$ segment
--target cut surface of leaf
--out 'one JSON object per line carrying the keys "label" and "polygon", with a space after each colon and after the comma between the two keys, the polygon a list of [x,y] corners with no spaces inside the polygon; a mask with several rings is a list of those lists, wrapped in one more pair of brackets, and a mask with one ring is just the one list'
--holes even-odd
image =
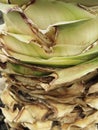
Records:
{"label": "cut surface of leaf", "polygon": [[[52,67],[66,67],[79,64],[86,61],[91,59],[95,57],[97,57],[98,53],[98,49],[97,49],[98,47],[96,47],[87,52],[83,54],[77,56],[69,57],[53,57],[52,59],[52,57],[48,59],[45,58],[45,59],[41,57],[37,56],[39,57],[35,57],[27,55],[20,54],[12,51],[7,50],[7,51],[9,55],[9,56],[14,57],[14,58],[19,60],[25,63],[30,63],[32,64],[45,66],[46,64],[49,68],[49,66]],[[25,51],[24,53],[26,53]]]}
{"label": "cut surface of leaf", "polygon": [[88,6],[94,6],[98,5],[98,1],[96,0],[91,1],[93,0],[85,0],[87,1],[83,0],[63,0],[61,1],[72,3],[82,4]]}
{"label": "cut surface of leaf", "polygon": [[29,2],[31,1],[29,0],[20,0],[22,1],[18,0],[16,1],[14,0],[9,0],[11,4],[18,4],[20,6],[25,5]]}
{"label": "cut surface of leaf", "polygon": [[0,11],[6,14],[10,11],[15,10],[23,11],[16,5],[12,4],[11,5],[9,4],[5,4],[0,2]]}
{"label": "cut surface of leaf", "polygon": [[88,46],[93,43],[98,39],[98,30],[97,32],[96,28],[98,25],[98,19],[97,17],[93,19],[85,20],[69,24],[61,25],[57,26],[57,35],[55,39],[55,41],[56,45],[61,44],[64,46],[66,46],[66,48],[64,48],[66,53],[66,56],[72,55],[76,55],[81,53]]}
{"label": "cut surface of leaf", "polygon": [[84,76],[91,72],[95,71],[98,67],[98,58],[96,58],[94,59],[89,61],[73,67],[65,69],[59,70],[56,71],[58,77],[56,78],[58,79],[53,79],[55,80],[50,83],[50,88],[46,88],[46,90],[51,89],[52,89],[65,85],[63,84],[68,84],[78,79],[79,79]]}
{"label": "cut surface of leaf", "polygon": [[[27,35],[25,34],[32,35],[32,32],[28,24],[26,24],[24,20],[21,15],[21,14],[18,13],[20,12],[10,12],[6,14],[4,14],[4,20],[7,27],[8,32],[19,34],[24,34]],[[15,18],[12,17],[15,16]]]}
{"label": "cut surface of leaf", "polygon": [[[76,5],[66,3],[54,0],[55,1],[43,0],[36,0],[34,3],[27,7],[24,11],[27,17],[28,17],[41,29],[47,29],[48,26],[51,25],[62,22],[67,21],[73,21],[82,19],[86,19],[92,17],[93,17],[93,15],[86,11],[80,8]],[[73,12],[71,11],[72,9],[73,11]],[[35,13],[36,11],[36,15]],[[45,22],[44,20],[45,18]]]}

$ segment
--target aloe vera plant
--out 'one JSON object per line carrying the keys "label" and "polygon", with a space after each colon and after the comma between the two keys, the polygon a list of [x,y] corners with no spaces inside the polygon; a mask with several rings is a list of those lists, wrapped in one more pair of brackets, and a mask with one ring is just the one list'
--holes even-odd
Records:
{"label": "aloe vera plant", "polygon": [[98,3],[96,0],[92,3],[86,2],[82,0],[68,0],[23,0],[19,1],[9,0],[0,0],[0,10],[2,13],[3,20],[0,26],[0,69],[2,76],[5,80],[5,88],[1,94],[1,99],[4,105],[1,109],[5,117],[5,121],[8,125],[9,129],[25,130],[25,128],[32,130],[88,130],[90,129],[97,130],[98,116],[98,102],[97,98],[98,94],[98,71],[97,73],[98,65],[98,21],[98,16],[97,7]]}

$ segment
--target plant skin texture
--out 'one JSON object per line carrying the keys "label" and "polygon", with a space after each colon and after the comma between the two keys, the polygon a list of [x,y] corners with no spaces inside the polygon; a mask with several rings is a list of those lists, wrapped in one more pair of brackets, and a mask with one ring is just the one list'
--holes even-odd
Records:
{"label": "plant skin texture", "polygon": [[5,123],[8,124],[8,130],[26,130],[24,129],[32,130],[97,130],[98,118],[98,1],[96,0],[89,2],[89,0],[86,1],[82,0],[28,0],[0,0],[0,11],[2,15],[2,19],[0,16],[0,70],[5,86],[2,92],[0,90],[0,96],[1,100],[4,105],[0,108],[2,112],[5,117]]}

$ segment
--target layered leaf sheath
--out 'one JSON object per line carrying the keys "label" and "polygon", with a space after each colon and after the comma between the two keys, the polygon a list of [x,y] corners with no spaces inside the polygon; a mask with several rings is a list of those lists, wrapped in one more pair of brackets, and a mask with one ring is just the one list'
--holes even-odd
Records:
{"label": "layered leaf sheath", "polygon": [[20,130],[68,130],[97,130],[98,116],[98,58],[98,6],[98,1],[94,0],[94,2],[89,3],[89,1],[78,0],[23,0],[19,1],[11,0],[0,0],[0,10],[2,14],[2,18],[0,26],[0,70],[3,78],[5,82],[5,89],[1,93],[1,99],[4,105],[1,109],[5,117],[5,121],[7,124],[9,129]]}

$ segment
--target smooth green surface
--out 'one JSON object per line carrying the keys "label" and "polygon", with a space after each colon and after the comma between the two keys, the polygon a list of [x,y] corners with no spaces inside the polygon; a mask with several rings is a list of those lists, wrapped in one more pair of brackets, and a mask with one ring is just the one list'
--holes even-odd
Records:
{"label": "smooth green surface", "polygon": [[32,4],[25,9],[24,11],[27,17],[29,17],[38,27],[38,28],[42,29],[46,29],[49,25],[51,25],[61,22],[67,21],[67,22],[71,21],[75,21],[83,19],[85,19],[93,17],[93,14],[91,14],[88,12],[80,8],[76,5],[62,2],[53,0],[54,1],[48,0],[36,0],[36,2]]}
{"label": "smooth green surface", "polygon": [[87,6],[97,6],[98,4],[98,0],[63,0],[61,1],[72,3],[70,2],[74,3],[78,3],[79,5],[79,3]]}
{"label": "smooth green surface", "polygon": [[57,78],[52,82],[50,84],[51,87],[47,89],[49,90],[54,89],[68,83],[71,83],[73,81],[78,80],[82,77],[88,74],[89,73],[93,72],[94,70],[98,69],[98,57],[96,58],[94,58],[94,59],[87,62],[83,63],[79,65],[73,66],[75,67],[70,67],[66,69],[57,70],[56,72],[57,74]]}

